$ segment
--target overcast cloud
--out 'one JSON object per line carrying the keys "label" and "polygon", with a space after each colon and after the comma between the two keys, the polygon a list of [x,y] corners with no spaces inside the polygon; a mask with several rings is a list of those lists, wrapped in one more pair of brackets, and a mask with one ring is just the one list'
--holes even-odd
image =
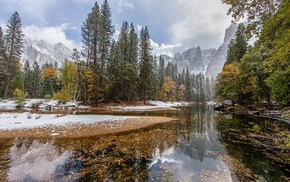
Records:
{"label": "overcast cloud", "polygon": [[[232,18],[226,15],[228,7],[222,4],[220,0],[109,0],[112,12],[113,23],[118,31],[123,21],[133,22],[136,28],[140,30],[140,27],[147,25],[152,39],[153,54],[167,54],[171,56],[178,51],[195,46],[201,46],[201,48],[216,48],[222,43],[225,30],[230,24]],[[51,43],[63,42],[70,48],[81,48],[81,41],[80,28],[94,4],[96,0],[14,0],[4,1],[0,2],[0,26],[6,25],[9,18],[14,11],[18,11],[22,21],[24,34],[30,38],[42,39]],[[98,0],[100,6],[104,0]]]}

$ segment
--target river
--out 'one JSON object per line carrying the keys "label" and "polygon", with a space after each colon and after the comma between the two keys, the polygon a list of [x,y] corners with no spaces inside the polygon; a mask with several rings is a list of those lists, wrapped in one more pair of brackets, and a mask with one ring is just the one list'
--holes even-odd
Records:
{"label": "river", "polygon": [[[140,181],[216,181],[237,181],[241,179],[256,181],[286,181],[290,174],[265,155],[261,150],[236,142],[233,132],[246,132],[244,123],[256,122],[245,118],[215,112],[212,107],[203,105],[180,107],[178,111],[162,111],[137,113],[140,115],[168,116],[176,118],[173,122],[160,124],[146,128],[122,133],[80,138],[0,138],[0,181]],[[259,120],[260,124],[269,124],[269,121]],[[283,124],[283,127],[289,128],[288,124]],[[135,113],[126,113],[131,115]]]}

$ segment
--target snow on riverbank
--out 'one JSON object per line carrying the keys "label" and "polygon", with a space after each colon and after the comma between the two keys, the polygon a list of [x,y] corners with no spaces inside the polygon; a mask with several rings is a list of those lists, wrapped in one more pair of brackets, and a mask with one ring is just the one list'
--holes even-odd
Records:
{"label": "snow on riverbank", "polygon": [[27,112],[24,113],[4,113],[0,114],[0,130],[26,129],[33,128],[41,127],[56,126],[69,126],[77,124],[92,124],[100,122],[109,121],[121,122],[122,121],[128,118],[135,118],[137,117],[123,116],[100,115],[66,115],[58,118],[56,114],[31,114]]}
{"label": "snow on riverbank", "polygon": [[182,106],[186,106],[189,104],[186,102],[171,102],[155,101],[150,101],[147,103],[160,107],[177,107]]}
{"label": "snow on riverbank", "polygon": [[7,100],[2,100],[4,101],[0,101],[0,110],[15,110],[17,105],[18,105],[15,101]]}
{"label": "snow on riverbank", "polygon": [[[31,114],[30,112],[18,113],[7,113],[0,113],[0,130],[26,129],[42,127],[55,126],[69,126],[77,124],[92,124],[100,122],[109,121],[119,122],[129,118],[138,118],[140,117],[123,116],[101,115],[72,115],[50,114]],[[117,108],[122,111],[146,111],[160,109],[169,109],[173,107],[184,106],[188,103],[174,102],[150,101],[147,103],[151,105],[133,106],[123,106],[111,107],[113,108]],[[71,107],[75,109],[83,107],[76,104],[77,103],[68,102],[65,104],[58,104],[58,101],[50,100],[31,99],[27,100],[21,104],[25,111],[29,111],[36,103],[40,109],[44,109],[48,106],[55,107]],[[4,100],[0,102],[0,110],[4,111],[7,110],[12,111],[16,109],[17,105],[16,101]]]}
{"label": "snow on riverbank", "polygon": [[183,102],[171,102],[155,101],[150,101],[147,103],[151,105],[139,106],[127,106],[122,108],[122,111],[144,111],[149,110],[162,109],[166,109],[176,107],[184,106],[188,105],[187,103]]}
{"label": "snow on riverbank", "polygon": [[[76,102],[66,102],[65,104],[61,104],[56,100],[34,99],[29,99],[17,105],[16,101],[10,100],[4,100],[0,101],[0,110],[5,111],[11,111],[16,110],[16,106],[21,106],[22,109],[26,111],[30,111],[34,107],[37,105],[39,111],[47,112],[48,111],[54,111],[58,108],[63,108],[80,109],[89,109],[89,106],[84,106],[80,105]],[[112,108],[124,111],[137,111],[148,110],[161,109],[165,109],[174,107],[185,106],[189,104],[185,102],[174,102],[152,101],[147,101],[149,105],[133,106],[109,106],[109,108]]]}

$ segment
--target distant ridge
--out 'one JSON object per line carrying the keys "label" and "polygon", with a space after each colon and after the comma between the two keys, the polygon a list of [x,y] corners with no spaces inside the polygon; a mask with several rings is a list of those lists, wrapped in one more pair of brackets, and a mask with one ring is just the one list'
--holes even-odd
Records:
{"label": "distant ridge", "polygon": [[[185,50],[181,53],[177,53],[173,58],[166,55],[163,55],[166,63],[171,62],[177,64],[179,72],[180,72],[188,66],[191,73],[196,74],[202,73],[209,77],[215,77],[221,72],[226,59],[228,47],[231,40],[234,39],[236,30],[238,25],[232,24],[226,29],[223,44],[217,49],[214,48],[210,49],[203,49],[200,47],[195,47]],[[23,65],[27,60],[31,66],[35,60],[40,66],[46,63],[57,65],[61,67],[65,59],[69,59],[72,55],[72,51],[67,46],[62,43],[58,43],[53,45],[46,42],[42,40],[30,39],[25,39],[24,42],[23,56],[21,61]]]}
{"label": "distant ridge", "polygon": [[57,65],[60,67],[63,63],[65,59],[69,59],[70,58],[72,54],[72,50],[71,50],[65,45],[63,43],[51,44],[42,40],[30,39],[25,39],[24,42],[24,46],[22,58],[21,62],[22,62],[23,65],[27,60],[30,64],[30,65],[34,63],[35,60],[40,66],[41,66],[46,63]]}
{"label": "distant ridge", "polygon": [[217,49],[211,48],[213,49],[203,49],[198,46],[199,47],[194,47],[186,50],[181,53],[177,53],[172,59],[168,56],[164,56],[165,61],[167,62],[171,62],[175,64],[177,64],[179,72],[180,72],[188,66],[189,69],[192,74],[197,74],[202,73],[206,75],[208,77],[216,77],[222,70],[224,64],[226,60],[228,47],[231,40],[234,39],[236,30],[237,30],[238,25],[234,24],[232,24],[227,28],[225,32],[224,41],[221,46]]}

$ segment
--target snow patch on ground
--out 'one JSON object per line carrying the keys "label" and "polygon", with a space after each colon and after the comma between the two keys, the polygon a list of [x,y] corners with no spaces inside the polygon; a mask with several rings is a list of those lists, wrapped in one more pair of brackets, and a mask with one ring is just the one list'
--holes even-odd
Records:
{"label": "snow patch on ground", "polygon": [[54,126],[69,126],[77,124],[92,124],[100,122],[109,121],[121,122],[122,121],[129,118],[135,118],[137,117],[123,116],[101,115],[66,115],[62,116],[54,114],[32,114],[28,112],[24,112],[26,113],[4,113],[0,114],[0,130],[24,129],[41,127]]}
{"label": "snow patch on ground", "polygon": [[28,99],[21,103],[20,104],[15,101],[11,100],[0,100],[0,110],[3,111],[11,111],[16,110],[16,106],[20,106],[18,107],[25,111],[30,111],[33,109],[35,109],[39,111],[46,112],[57,111],[58,109],[73,110],[86,110],[90,107],[88,106],[83,106],[81,105],[77,102],[69,102],[61,103],[57,100],[47,99]]}
{"label": "snow patch on ground", "polygon": [[[101,115],[75,115],[53,114],[31,114],[29,111],[31,110],[33,106],[38,105],[39,110],[47,110],[47,105],[53,108],[64,107],[71,107],[75,109],[85,109],[89,107],[85,106],[81,106],[74,102],[68,102],[64,104],[59,104],[59,102],[55,100],[35,99],[30,99],[21,103],[22,107],[28,112],[20,113],[0,113],[0,130],[26,129],[31,128],[43,127],[52,126],[70,126],[76,124],[93,124],[98,122],[111,121],[122,121],[128,118],[135,118],[137,117],[123,116]],[[123,111],[145,111],[157,109],[164,109],[173,107],[184,106],[188,103],[175,102],[149,101],[148,103],[152,105],[136,106],[118,106],[112,108],[117,108]],[[0,103],[0,110],[4,111],[11,110],[15,110],[19,104],[15,101],[9,100],[2,100]]]}
{"label": "snow patch on ground", "polygon": [[4,101],[0,101],[0,110],[12,110],[16,109],[17,104],[18,105],[15,101],[7,100],[2,100]]}
{"label": "snow patch on ground", "polygon": [[160,107],[174,107],[185,106],[189,104],[185,102],[171,102],[155,101],[150,101],[147,103]]}
{"label": "snow patch on ground", "polygon": [[127,106],[122,108],[122,111],[142,111],[158,109],[163,109],[175,107],[185,106],[188,104],[184,102],[171,102],[155,101],[150,101],[147,103],[152,105],[150,106],[151,105],[143,106]]}
{"label": "snow patch on ground", "polygon": [[189,104],[185,102],[172,102],[154,101],[149,101],[146,103],[150,105],[133,106],[109,106],[108,108],[112,109],[113,110],[115,109],[117,111],[147,111],[159,109],[166,109],[175,107],[186,106]]}

